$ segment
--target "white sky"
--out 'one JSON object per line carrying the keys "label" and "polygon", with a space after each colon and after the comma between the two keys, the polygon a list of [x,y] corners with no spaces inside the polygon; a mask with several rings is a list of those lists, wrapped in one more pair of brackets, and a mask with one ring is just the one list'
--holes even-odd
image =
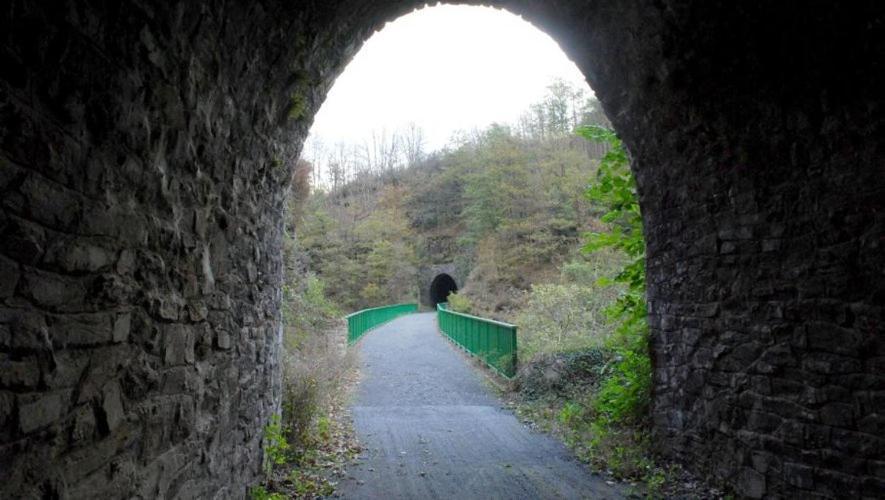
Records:
{"label": "white sky", "polygon": [[413,122],[424,129],[427,151],[438,149],[445,144],[455,131],[484,127],[492,122],[515,123],[520,113],[543,96],[547,85],[556,77],[582,87],[591,95],[582,75],[553,39],[521,18],[503,10],[484,7],[447,5],[424,8],[389,23],[367,41],[330,90],[327,99],[315,118],[311,134],[327,145],[339,142],[362,144],[371,134],[372,130],[394,132]]}

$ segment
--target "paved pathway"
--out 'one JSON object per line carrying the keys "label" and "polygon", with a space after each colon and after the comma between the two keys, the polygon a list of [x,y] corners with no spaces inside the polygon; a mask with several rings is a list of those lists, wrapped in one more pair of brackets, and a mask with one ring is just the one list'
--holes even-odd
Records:
{"label": "paved pathway", "polygon": [[435,313],[425,313],[402,317],[367,334],[360,342],[362,379],[352,406],[355,428],[364,449],[358,464],[350,467],[346,479],[339,484],[338,494],[345,498],[404,499],[455,499],[622,498],[623,494],[575,460],[561,444],[549,437],[532,431],[520,423],[483,385],[480,376],[436,329]]}

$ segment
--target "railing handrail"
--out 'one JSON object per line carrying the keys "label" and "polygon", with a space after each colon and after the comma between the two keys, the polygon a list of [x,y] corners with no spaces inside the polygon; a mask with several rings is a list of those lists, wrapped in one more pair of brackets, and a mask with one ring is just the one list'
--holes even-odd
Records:
{"label": "railing handrail", "polygon": [[508,328],[517,329],[517,325],[512,324],[488,318],[485,318],[455,311],[448,308],[440,308],[441,304],[437,304],[437,309],[445,312],[451,314],[457,315],[484,322]]}
{"label": "railing handrail", "polygon": [[353,312],[345,316],[344,319],[347,319],[353,316],[366,312],[370,311],[390,308],[400,306],[409,306],[413,305],[417,306],[417,303],[413,302],[407,302],[405,303],[400,303],[380,306],[369,308],[364,309]]}
{"label": "railing handrail", "polygon": [[[491,369],[505,378],[512,379],[516,374],[516,369],[518,361],[517,352],[517,326],[512,324],[459,312],[449,310],[446,304],[439,303],[436,308],[438,325],[441,332],[456,345],[471,355],[479,358]],[[475,325],[469,328],[465,325]],[[504,352],[498,349],[504,347]],[[505,358],[509,361],[502,363]]]}
{"label": "railing handrail", "polygon": [[344,317],[347,324],[347,339],[348,345],[353,344],[369,331],[396,318],[405,314],[409,314],[417,311],[418,307],[417,303],[412,302],[410,303],[403,303],[381,306],[359,310]]}

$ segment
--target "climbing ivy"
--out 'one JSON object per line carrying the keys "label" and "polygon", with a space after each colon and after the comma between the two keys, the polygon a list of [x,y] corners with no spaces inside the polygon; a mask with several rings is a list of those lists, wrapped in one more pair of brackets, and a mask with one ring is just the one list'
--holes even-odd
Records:
{"label": "climbing ivy", "polygon": [[577,129],[577,134],[585,139],[606,144],[610,148],[601,159],[595,182],[586,191],[587,198],[607,210],[601,219],[608,226],[605,232],[588,233],[584,252],[595,252],[605,248],[612,248],[623,252],[629,259],[614,277],[599,279],[598,286],[620,286],[622,290],[618,298],[605,312],[617,326],[609,344],[617,355],[615,363],[596,396],[593,407],[599,424],[626,424],[640,420],[647,414],[651,382],[651,367],[648,349],[647,307],[645,297],[645,243],[642,230],[642,221],[635,180],[630,170],[626,149],[612,130],[598,126],[582,126]]}

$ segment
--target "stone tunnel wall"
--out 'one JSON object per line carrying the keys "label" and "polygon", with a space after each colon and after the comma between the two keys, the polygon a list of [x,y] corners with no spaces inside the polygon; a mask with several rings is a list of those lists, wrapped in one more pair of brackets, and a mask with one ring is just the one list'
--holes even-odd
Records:
{"label": "stone tunnel wall", "polygon": [[[185,3],[77,3],[7,2],[0,13],[0,67],[4,78],[0,90],[0,197],[0,498],[88,498],[241,497],[260,472],[262,428],[278,399],[281,210],[292,150],[280,133],[290,103],[264,76],[272,72],[273,40],[266,10],[184,8]],[[260,34],[265,42],[258,48],[244,41]]]}
{"label": "stone tunnel wall", "polygon": [[633,155],[645,223],[649,312],[654,370],[653,426],[666,454],[731,485],[740,495],[803,497],[877,497],[885,490],[885,204],[885,99],[882,62],[885,55],[885,19],[882,4],[860,2],[837,7],[815,2],[798,7],[710,2],[667,13],[656,71],[645,73],[644,105],[627,109],[625,137]]}
{"label": "stone tunnel wall", "polygon": [[[7,2],[0,13],[0,444],[0,497],[52,495],[75,497],[241,497],[259,474],[261,428],[277,405],[282,208],[290,167],[325,91],[371,30],[417,3],[366,1],[341,2],[187,2],[69,3]],[[795,494],[811,489],[829,497],[882,492],[885,345],[883,341],[885,176],[883,169],[883,15],[873,1],[839,9],[818,1],[800,9],[757,2],[633,2],[505,2],[554,36],[584,72],[632,154],[646,226],[652,351],[655,368],[653,418],[659,447],[666,455],[733,486],[741,496]]]}

